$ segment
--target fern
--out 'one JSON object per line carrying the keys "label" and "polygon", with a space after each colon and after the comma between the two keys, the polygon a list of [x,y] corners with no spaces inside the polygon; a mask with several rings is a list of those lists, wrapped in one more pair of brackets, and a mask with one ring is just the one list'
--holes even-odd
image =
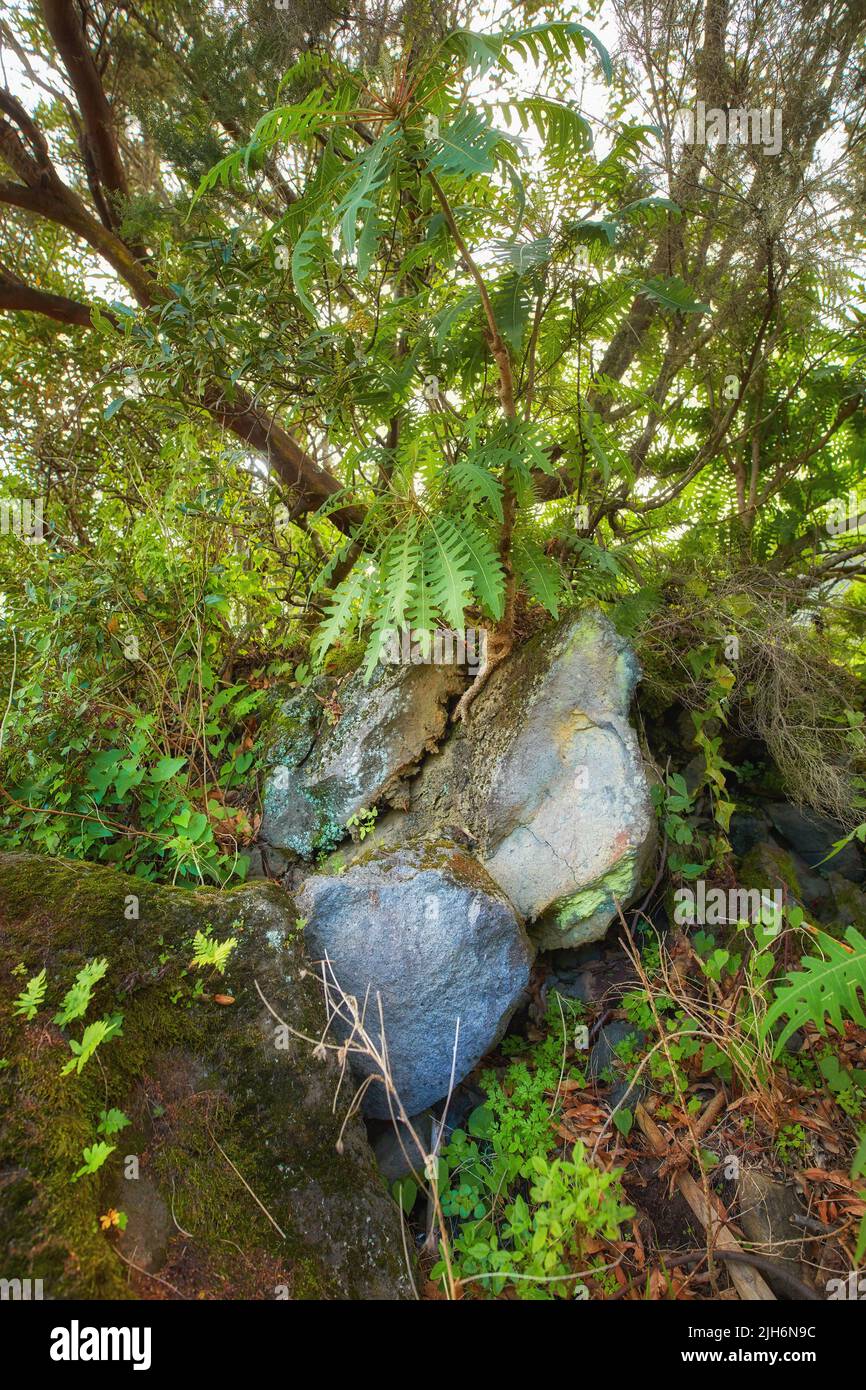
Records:
{"label": "fern", "polygon": [[396,542],[389,553],[384,587],[387,595],[386,614],[395,627],[402,625],[408,609],[412,603],[417,584],[417,574],[422,545],[418,541],[418,523],[416,517],[410,517],[397,536]]}
{"label": "fern", "polygon": [[460,522],[462,540],[471,564],[475,591],[490,616],[497,621],[502,617],[504,609],[504,572],[498,555],[489,537],[468,514]]}
{"label": "fern", "polygon": [[503,133],[488,125],[479,112],[469,106],[461,110],[454,121],[442,130],[437,140],[433,142],[434,152],[428,162],[428,170],[435,175],[459,175],[465,178],[484,173],[491,173],[495,166],[494,152],[503,139]]}
{"label": "fern", "polygon": [[520,242],[501,239],[494,241],[491,248],[497,261],[507,263],[518,276],[523,276],[550,261],[553,243],[551,237],[543,237],[533,241]]}
{"label": "fern", "polygon": [[709,312],[710,306],[703,302],[695,300],[690,290],[679,277],[666,278],[659,276],[635,284],[637,291],[657,303],[663,308],[674,312],[703,314]]}
{"label": "fern", "polygon": [[359,563],[353,569],[337,587],[327,608],[325,619],[318,629],[314,644],[315,655],[320,661],[342,632],[348,628],[353,609],[360,599],[365,580],[369,578],[363,565]]}
{"label": "fern", "polygon": [[26,987],[15,1000],[13,1012],[24,1016],[27,1021],[32,1020],[43,1002],[47,986],[47,974],[44,968],[40,973],[29,980]]}
{"label": "fern", "polygon": [[[367,224],[372,218],[375,226],[375,213],[377,196],[393,164],[393,150],[398,134],[396,127],[389,126],[364,155],[357,161],[355,166],[358,176],[352,184],[334,213],[334,220],[340,223],[342,240],[348,255],[355,257],[358,217],[363,216]],[[369,244],[369,230],[367,230],[367,243],[365,247],[366,270],[374,250]]]}
{"label": "fern", "polygon": [[450,518],[438,516],[431,519],[425,538],[425,546],[430,562],[429,588],[432,602],[442,613],[453,629],[462,627],[464,612],[472,597],[472,575],[467,548]]}
{"label": "fern", "polygon": [[612,74],[611,60],[605,47],[589,29],[577,22],[554,21],[499,34],[480,34],[464,29],[453,31],[440,45],[437,54],[447,58],[455,57],[475,74],[482,75],[498,64],[511,74],[516,70],[507,53],[511,50],[524,60],[539,63],[544,59],[552,65],[571,60],[573,52],[585,58],[587,41],[596,49],[606,80],[610,81]]}
{"label": "fern", "polygon": [[223,974],[230,955],[237,945],[237,938],[231,937],[222,942],[217,942],[209,935],[197,930],[193,942],[193,957],[191,963],[192,968],[201,968],[210,967]]}
{"label": "fern", "polygon": [[75,1019],[85,1014],[91,999],[93,987],[107,973],[108,961],[103,958],[90,961],[78,973],[74,983],[64,997],[59,1012],[53,1017],[53,1022],[62,1029]]}
{"label": "fern", "polygon": [[319,221],[314,221],[307,226],[298,238],[293,249],[291,261],[292,278],[295,290],[302,304],[314,319],[317,317],[315,308],[309,296],[309,290],[313,278],[328,250]]}
{"label": "fern", "polygon": [[67,1075],[74,1070],[79,1074],[101,1044],[122,1033],[123,1015],[118,1014],[106,1019],[100,1019],[89,1025],[85,1030],[80,1043],[75,1040],[70,1040],[69,1044],[73,1057],[61,1070],[61,1075]]}
{"label": "fern", "polygon": [[590,124],[577,108],[569,104],[545,96],[532,96],[510,101],[498,101],[492,104],[499,110],[504,120],[517,120],[524,132],[534,127],[545,147],[545,153],[561,165],[567,160],[585,151],[592,143],[592,129]]}
{"label": "fern", "polygon": [[541,549],[535,541],[524,539],[515,544],[513,559],[516,572],[534,598],[550,613],[552,617],[557,618],[563,589],[562,576],[558,567]]}
{"label": "fern", "polygon": [[112,1152],[116,1149],[116,1145],[108,1145],[103,1140],[83,1149],[82,1155],[84,1162],[69,1181],[73,1182],[77,1181],[82,1177],[96,1172],[105,1162]]}
{"label": "fern", "polygon": [[787,1020],[775,1044],[774,1055],[778,1053],[791,1035],[806,1023],[810,1023],[825,1036],[827,1018],[837,1031],[842,1031],[845,1015],[860,1025],[866,1024],[862,995],[866,999],[866,940],[856,928],[849,926],[843,943],[821,932],[820,939],[825,958],[806,956],[801,961],[801,969],[787,974],[788,984],[778,986],[763,1025],[763,1038],[781,1017]]}
{"label": "fern", "polygon": [[559,60],[570,61],[574,49],[581,58],[585,57],[587,40],[594,48],[599,58],[605,80],[610,81],[612,77],[612,64],[607,50],[594,33],[585,26],[576,22],[551,21],[513,32],[503,36],[503,49],[513,49],[524,59],[540,63],[544,57],[550,64],[556,65]]}
{"label": "fern", "polygon": [[471,458],[465,458],[452,465],[448,475],[450,481],[473,505],[480,506],[482,502],[486,502],[495,520],[501,524],[504,518],[502,501],[503,487],[501,481],[492,474],[487,467]]}

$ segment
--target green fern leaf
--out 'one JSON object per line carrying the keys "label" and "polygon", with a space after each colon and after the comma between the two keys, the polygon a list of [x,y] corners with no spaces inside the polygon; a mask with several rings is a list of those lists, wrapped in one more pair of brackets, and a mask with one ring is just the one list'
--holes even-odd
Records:
{"label": "green fern leaf", "polygon": [[664,309],[681,313],[691,313],[702,314],[710,311],[710,304],[695,300],[690,290],[679,277],[665,277],[659,276],[637,283],[637,291],[660,305]]}
{"label": "green fern leaf", "polygon": [[454,121],[442,129],[438,138],[434,143],[434,152],[428,163],[429,171],[437,175],[459,175],[467,179],[473,175],[492,172],[495,166],[494,151],[503,138],[502,133],[487,124],[479,112],[471,108],[464,108]]}
{"label": "green fern leaf", "polygon": [[460,524],[460,535],[467,551],[473,572],[475,592],[492,618],[497,621],[502,617],[504,610],[504,573],[499,557],[489,536],[467,515],[462,518]]}
{"label": "green fern leaf", "polygon": [[316,309],[309,297],[309,288],[328,250],[327,244],[322,234],[320,223],[317,219],[305,228],[296,242],[292,252],[291,267],[293,284],[299,299],[312,317],[317,318]]}
{"label": "green fern leaf", "polygon": [[487,468],[471,459],[461,459],[449,469],[448,479],[476,506],[486,501],[494,518],[501,524],[504,518],[502,501],[503,485]]}
{"label": "green fern leaf", "polygon": [[[340,223],[342,240],[348,255],[354,257],[356,248],[358,219],[363,215],[366,225],[372,219],[374,230],[378,220],[376,216],[376,206],[381,188],[392,166],[393,160],[393,147],[397,139],[397,130],[390,125],[356,163],[358,175],[335,211],[334,218]],[[368,269],[372,254],[370,243],[371,233],[368,228],[365,250],[365,261]]]}
{"label": "green fern leaf", "polygon": [[429,588],[432,605],[439,609],[452,628],[458,629],[462,626],[465,609],[472,598],[472,575],[467,550],[460,535],[448,517],[438,516],[431,519],[425,538],[425,547],[429,562]]}
{"label": "green fern leaf", "polygon": [[523,540],[514,546],[514,563],[516,572],[530,593],[554,618],[558,617],[559,607],[562,594],[562,578],[558,566],[547,556],[536,543],[530,540]]}
{"label": "green fern leaf", "polygon": [[350,625],[353,607],[361,599],[365,584],[369,584],[370,578],[363,563],[359,562],[340,584],[335,591],[327,608],[325,618],[318,628],[314,642],[314,649],[317,660],[321,659],[337,639]]}
{"label": "green fern leaf", "polygon": [[801,970],[787,973],[788,984],[777,986],[774,1000],[768,1011],[763,1025],[762,1036],[766,1037],[775,1023],[784,1016],[787,1020],[775,1044],[774,1055],[778,1054],[790,1036],[806,1023],[811,1023],[822,1035],[826,1035],[826,1019],[837,1031],[842,1031],[845,1015],[861,1026],[866,1023],[863,1001],[866,997],[866,940],[856,928],[849,926],[845,934],[845,944],[821,932],[820,941],[824,959],[808,955],[801,960]]}
{"label": "green fern leaf", "polygon": [[407,611],[412,604],[417,584],[417,574],[421,550],[418,540],[418,521],[416,517],[410,517],[396,534],[395,540],[389,545],[382,557],[381,568],[383,575],[383,617],[386,625],[398,627],[404,623]]}

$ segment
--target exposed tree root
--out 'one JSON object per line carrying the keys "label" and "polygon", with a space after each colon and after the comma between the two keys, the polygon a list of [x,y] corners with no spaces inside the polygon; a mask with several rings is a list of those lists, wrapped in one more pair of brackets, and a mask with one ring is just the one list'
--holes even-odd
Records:
{"label": "exposed tree root", "polygon": [[487,630],[484,661],[472,683],[462,695],[453,712],[452,720],[466,722],[470,707],[481,692],[495,669],[503,662],[513,649],[514,641],[513,629],[510,624],[507,629],[496,628]]}

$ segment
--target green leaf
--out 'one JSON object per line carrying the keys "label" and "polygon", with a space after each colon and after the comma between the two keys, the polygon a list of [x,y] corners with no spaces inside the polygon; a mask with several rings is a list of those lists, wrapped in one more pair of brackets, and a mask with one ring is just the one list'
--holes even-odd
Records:
{"label": "green leaf", "polygon": [[634,1116],[632,1111],[626,1107],[621,1107],[613,1114],[613,1122],[617,1129],[626,1137],[630,1134],[634,1123]]}
{"label": "green leaf", "polygon": [[61,1069],[61,1075],[67,1075],[74,1070],[79,1074],[101,1044],[122,1033],[123,1015],[118,1014],[106,1019],[97,1020],[86,1028],[80,1043],[71,1039],[69,1045],[74,1057]]}
{"label": "green leaf", "polygon": [[328,252],[327,244],[322,233],[320,220],[316,220],[307,226],[299,236],[294,246],[291,259],[291,268],[293,285],[301,303],[313,319],[317,318],[316,308],[309,297],[309,289]]}
{"label": "green leaf", "polygon": [[467,1124],[469,1134],[476,1138],[488,1139],[494,1130],[495,1118],[489,1107],[483,1105],[477,1107],[470,1113]]}
{"label": "green leaf", "polygon": [[488,503],[493,518],[501,524],[504,516],[502,503],[503,485],[487,468],[471,459],[461,459],[450,467],[448,479],[476,506],[483,500]]}
{"label": "green leaf", "polygon": [[39,974],[30,978],[25,988],[15,1001],[13,1010],[15,1014],[22,1015],[30,1022],[43,1002],[47,986],[47,974],[44,968]]}
{"label": "green leaf", "polygon": [[438,176],[458,176],[469,178],[474,175],[491,173],[495,167],[494,151],[502,139],[502,133],[489,125],[478,111],[471,107],[464,107],[455,120],[441,130],[437,140],[433,142],[434,152],[428,163],[429,171]]}
{"label": "green leaf", "polygon": [[862,996],[866,997],[866,940],[856,928],[848,926],[843,943],[821,932],[819,936],[820,947],[825,954],[824,960],[810,955],[801,959],[801,970],[786,974],[788,983],[778,986],[762,1027],[762,1035],[765,1039],[780,1017],[787,1020],[774,1046],[774,1055],[778,1054],[790,1036],[806,1023],[812,1023],[821,1035],[826,1035],[826,1022],[828,1018],[835,1029],[842,1032],[845,1015],[862,1026],[866,1023]]}
{"label": "green leaf", "polygon": [[116,1146],[106,1144],[103,1140],[83,1149],[84,1165],[70,1178],[71,1183],[77,1181],[83,1176],[95,1173],[105,1162],[111,1153],[115,1151]]}
{"label": "green leaf", "polygon": [[418,1185],[410,1176],[406,1176],[392,1184],[392,1194],[405,1215],[410,1214],[416,1202],[418,1195]]}
{"label": "green leaf", "polygon": [[166,757],[160,759],[150,773],[150,780],[154,783],[160,784],[167,781],[181,771],[188,761],[185,757]]}
{"label": "green leaf", "polygon": [[461,537],[469,558],[473,574],[475,591],[484,607],[493,619],[498,621],[504,612],[505,592],[504,572],[497,552],[489,536],[475,524],[468,514],[461,522]]}
{"label": "green leaf", "polygon": [[637,283],[637,291],[659,304],[663,308],[681,313],[694,313],[701,314],[710,312],[710,305],[694,299],[691,291],[679,277],[663,277],[659,276]]}
{"label": "green leaf", "polygon": [[107,958],[90,960],[77,974],[75,981],[64,997],[60,1009],[52,1020],[60,1028],[66,1027],[73,1020],[84,1015],[90,1002],[94,985],[105,976],[108,968]]}
{"label": "green leaf", "polygon": [[433,515],[426,532],[425,547],[430,563],[428,583],[433,604],[440,610],[452,628],[462,628],[465,609],[470,604],[472,593],[472,577],[467,549],[458,531],[447,517]]}
{"label": "green leaf", "polygon": [[[355,256],[358,217],[363,215],[375,214],[375,206],[379,192],[392,166],[392,151],[397,139],[397,130],[390,125],[355,164],[358,175],[334,213],[334,219],[340,223],[342,242],[350,256]],[[365,252],[368,267],[372,248],[368,246]]]}
{"label": "green leaf", "polygon": [[127,1116],[119,1109],[114,1108],[101,1111],[99,1122],[97,1126],[97,1132],[109,1136],[119,1132],[131,1123]]}
{"label": "green leaf", "polygon": [[524,540],[515,545],[514,558],[516,569],[531,594],[555,619],[558,615],[559,605],[562,593],[562,576],[558,567],[541,549],[534,541]]}

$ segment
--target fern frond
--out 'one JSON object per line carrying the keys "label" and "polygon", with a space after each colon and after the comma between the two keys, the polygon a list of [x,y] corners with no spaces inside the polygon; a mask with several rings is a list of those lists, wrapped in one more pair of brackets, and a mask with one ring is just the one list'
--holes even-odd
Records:
{"label": "fern frond", "polygon": [[569,159],[586,151],[593,144],[592,128],[589,122],[575,106],[549,97],[536,95],[519,99],[492,103],[506,122],[517,121],[524,132],[531,128],[535,130],[543,143],[546,154],[561,166]]}
{"label": "fern frond", "polygon": [[432,142],[433,153],[428,162],[428,170],[435,175],[457,175],[466,178],[479,174],[491,173],[495,166],[494,154],[504,137],[502,132],[489,125],[477,110],[468,106],[460,109],[455,119],[448,125],[442,128],[437,139]]}
{"label": "fern frond", "polygon": [[460,522],[460,534],[469,558],[473,575],[475,592],[486,610],[494,620],[498,621],[503,615],[505,598],[504,573],[500,559],[489,536],[469,515],[464,515]]}
{"label": "fern frond", "polygon": [[824,959],[808,955],[801,960],[801,969],[787,974],[787,983],[776,987],[775,997],[764,1020],[762,1034],[765,1038],[774,1024],[784,1016],[787,1020],[775,1044],[774,1055],[778,1054],[790,1036],[806,1023],[811,1023],[823,1037],[826,1033],[827,1018],[837,1031],[842,1031],[845,1016],[862,1025],[866,1024],[864,1005],[866,998],[866,939],[854,926],[848,926],[843,943],[823,933],[819,933]]}
{"label": "fern frond", "polygon": [[418,517],[410,516],[397,532],[385,550],[381,561],[383,601],[381,609],[385,625],[397,627],[404,625],[407,612],[413,602],[416,590],[421,547],[418,537]]}
{"label": "fern frond", "polygon": [[488,503],[492,515],[501,524],[504,518],[502,502],[503,484],[484,466],[470,457],[457,461],[449,470],[448,479],[470,502],[477,506],[484,502]]}
{"label": "fern frond", "polygon": [[563,589],[562,576],[558,567],[542,550],[535,542],[529,539],[523,539],[515,543],[513,554],[513,560],[516,573],[532,596],[550,613],[552,617],[557,618]]}
{"label": "fern frond", "polygon": [[317,631],[313,644],[316,658],[320,660],[344,630],[350,626],[353,607],[360,601],[365,584],[369,584],[371,576],[367,573],[365,565],[358,563],[339,585],[335,591],[326,609],[326,616]]}
{"label": "fern frond", "polygon": [[[334,214],[334,220],[340,223],[342,240],[348,254],[354,257],[356,248],[358,219],[362,216],[369,222],[370,213],[374,215],[379,192],[392,166],[393,149],[398,137],[397,127],[389,126],[375,142],[356,162],[357,177],[344,196]],[[372,249],[367,245],[364,255],[368,265],[372,255]]]}
{"label": "fern frond", "polygon": [[429,563],[428,587],[432,606],[438,608],[453,629],[462,627],[465,608],[470,604],[472,593],[472,573],[467,550],[459,533],[451,520],[444,516],[435,516],[430,519],[425,538],[425,549]]}
{"label": "fern frond", "polygon": [[321,229],[321,225],[317,219],[306,227],[297,240],[292,251],[291,264],[292,279],[296,294],[304,307],[315,320],[317,316],[316,309],[309,296],[309,291],[314,276],[320,268],[322,261],[328,252],[328,246]]}

